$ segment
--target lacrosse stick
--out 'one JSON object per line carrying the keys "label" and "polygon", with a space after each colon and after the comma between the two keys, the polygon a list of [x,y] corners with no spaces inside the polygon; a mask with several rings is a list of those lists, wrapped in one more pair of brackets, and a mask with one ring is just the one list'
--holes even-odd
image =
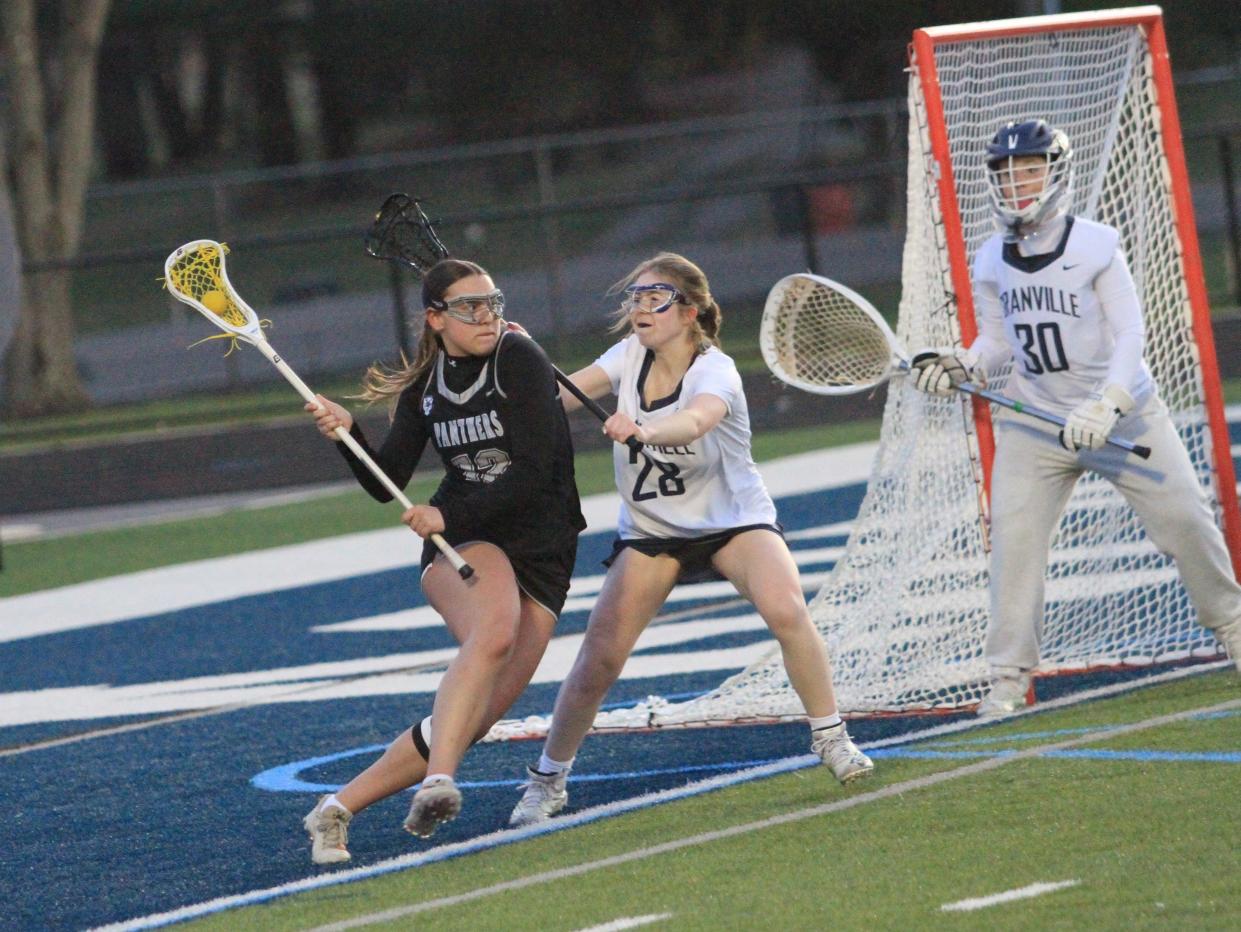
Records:
{"label": "lacrosse stick", "polygon": [[[448,255],[448,251],[439,238],[418,200],[401,193],[394,193],[386,199],[366,236],[365,246],[368,254],[377,259],[400,261],[412,266],[421,276],[436,262]],[[553,365],[553,372],[557,381],[603,423],[610,417],[605,410],[581,391],[562,370]],[[625,443],[635,454],[641,450],[643,444],[631,436]]]}
{"label": "lacrosse stick", "polygon": [[[256,313],[238,295],[228,278],[225,267],[226,245],[210,240],[198,240],[186,244],[172,252],[166,260],[164,285],[174,297],[197,310],[232,337],[254,345],[296,389],[307,402],[321,407],[313,392],[275,351],[264,336]],[[411,502],[344,427],[336,427],[335,434],[367,467],[397,501],[406,509],[413,507]],[[469,579],[474,571],[440,534],[433,534],[429,537],[463,579]]]}
{"label": "lacrosse stick", "polygon": [[[843,395],[864,391],[884,383],[894,375],[911,371],[908,355],[890,328],[873,306],[856,292],[830,279],[807,273],[789,275],[777,282],[767,298],[760,327],[760,349],[767,366],[779,379],[797,388],[820,395]],[[1063,417],[979,387],[969,382],[958,383],[956,389],[1021,414],[1064,427]],[[1147,459],[1151,449],[1122,438],[1108,438],[1106,443]]]}

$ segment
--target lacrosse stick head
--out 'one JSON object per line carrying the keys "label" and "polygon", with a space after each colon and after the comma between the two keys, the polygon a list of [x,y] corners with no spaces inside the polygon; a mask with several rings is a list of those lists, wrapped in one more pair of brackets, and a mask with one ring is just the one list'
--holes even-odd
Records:
{"label": "lacrosse stick head", "polygon": [[365,243],[367,253],[375,258],[401,261],[411,266],[422,276],[435,264],[449,255],[449,251],[440,240],[418,200],[402,193],[394,193],[388,197],[377,214],[367,234]]}
{"label": "lacrosse stick head", "polygon": [[801,272],[781,279],[772,289],[765,304],[760,329],[760,348],[766,365],[781,381],[806,391],[824,395],[841,395],[864,391],[886,380],[899,366],[905,355],[890,328],[871,304],[851,289],[824,277]]}
{"label": "lacrosse stick head", "polygon": [[169,292],[180,301],[196,309],[218,327],[234,337],[255,344],[263,340],[260,322],[255,312],[237,294],[227,276],[224,259],[229,249],[223,244],[212,240],[197,240],[185,244],[172,252],[166,260],[164,283]]}

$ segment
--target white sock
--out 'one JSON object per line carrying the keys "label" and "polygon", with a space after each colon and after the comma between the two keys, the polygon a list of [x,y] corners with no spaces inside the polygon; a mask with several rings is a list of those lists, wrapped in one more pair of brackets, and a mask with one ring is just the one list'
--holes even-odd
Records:
{"label": "white sock", "polygon": [[446,783],[451,784],[455,781],[452,776],[447,774],[438,773],[436,774],[429,774],[423,779],[422,786],[426,787]]}
{"label": "white sock", "polygon": [[570,758],[569,762],[562,762],[551,759],[544,751],[541,755],[538,763],[535,768],[539,773],[546,774],[558,774],[568,772],[571,768],[574,762],[575,758]]}
{"label": "white sock", "polygon": [[844,724],[840,715],[837,713],[828,716],[820,717],[808,717],[808,722],[812,731],[817,731],[828,728],[832,728]]}
{"label": "white sock", "polygon": [[319,808],[322,811],[329,807],[334,806],[341,809],[347,813],[352,814],[338,799],[335,794],[330,794],[323,802]]}

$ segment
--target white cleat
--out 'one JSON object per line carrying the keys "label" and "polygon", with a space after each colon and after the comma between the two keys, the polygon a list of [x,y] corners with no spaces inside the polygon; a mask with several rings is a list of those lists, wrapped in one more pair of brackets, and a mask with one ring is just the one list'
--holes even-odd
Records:
{"label": "white cleat", "polygon": [[1232,660],[1238,671],[1241,672],[1241,620],[1236,620],[1229,624],[1216,629],[1213,633],[1217,640],[1226,650],[1228,655]]}
{"label": "white cleat", "polygon": [[527,768],[528,779],[522,786],[524,794],[513,810],[509,822],[510,826],[516,827],[544,822],[562,810],[567,803],[568,796],[566,786],[568,770],[555,774],[544,774],[532,768]]}
{"label": "white cleat", "polygon": [[338,806],[322,807],[322,803],[328,796],[322,796],[313,810],[304,817],[303,824],[309,834],[312,845],[312,861],[321,865],[341,863],[350,860],[351,856],[347,849],[348,839],[348,826],[353,814]]}
{"label": "white cleat", "polygon": [[1031,678],[1029,674],[1020,674],[1013,676],[999,676],[994,679],[989,694],[977,705],[976,714],[980,717],[1000,717],[1010,715],[1030,704]]}
{"label": "white cleat", "polygon": [[415,794],[408,814],[403,823],[405,830],[421,838],[429,838],[441,823],[451,821],[459,814],[462,804],[462,794],[453,781],[449,778],[430,785],[423,785]]}
{"label": "white cleat", "polygon": [[813,731],[811,749],[832,772],[836,779],[843,784],[847,784],[870,775],[874,768],[873,761],[854,745],[843,722],[839,725]]}

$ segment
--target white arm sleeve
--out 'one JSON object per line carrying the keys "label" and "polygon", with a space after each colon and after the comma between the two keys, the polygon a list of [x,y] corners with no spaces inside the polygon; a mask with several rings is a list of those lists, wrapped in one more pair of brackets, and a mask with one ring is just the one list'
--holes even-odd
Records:
{"label": "white arm sleeve", "polygon": [[993,281],[976,281],[974,288],[975,317],[979,327],[979,333],[969,349],[974,358],[970,361],[973,366],[981,366],[984,373],[994,373],[1012,357],[1012,351],[1005,337],[1001,307],[997,287]]}
{"label": "white arm sleeve", "polygon": [[1095,279],[1095,288],[1101,308],[1114,339],[1114,347],[1106,379],[1107,383],[1120,385],[1132,394],[1140,381],[1145,331],[1141,305],[1123,251],[1118,247],[1111,262]]}

